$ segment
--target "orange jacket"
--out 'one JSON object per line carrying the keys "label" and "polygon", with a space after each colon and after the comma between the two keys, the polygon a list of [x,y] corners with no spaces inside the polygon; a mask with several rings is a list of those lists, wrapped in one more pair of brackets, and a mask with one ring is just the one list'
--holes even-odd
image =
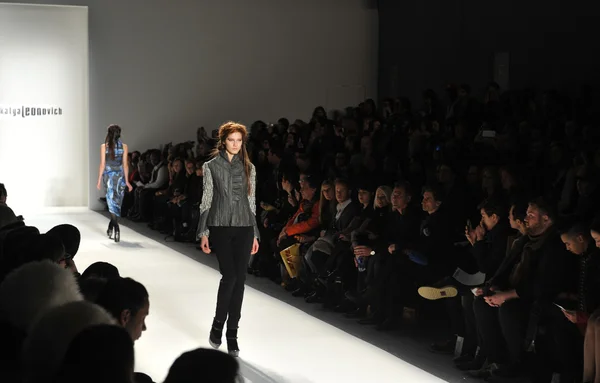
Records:
{"label": "orange jacket", "polygon": [[285,229],[286,234],[290,237],[295,235],[302,234],[309,232],[319,227],[319,202],[315,202],[313,206],[310,216],[307,221],[299,222],[294,224],[295,218],[300,214],[305,212],[303,208],[304,204],[300,203],[300,207],[297,211],[287,223]]}

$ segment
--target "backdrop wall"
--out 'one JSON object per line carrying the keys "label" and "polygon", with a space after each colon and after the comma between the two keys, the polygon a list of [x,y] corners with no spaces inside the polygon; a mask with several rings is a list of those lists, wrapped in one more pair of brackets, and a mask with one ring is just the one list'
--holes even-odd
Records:
{"label": "backdrop wall", "polygon": [[497,54],[507,53],[509,65],[509,86],[514,89],[531,88],[543,90],[553,88],[575,92],[583,83],[600,84],[600,73],[597,69],[600,62],[596,40],[598,26],[596,21],[600,12],[594,1],[542,0],[500,0],[485,1],[455,0],[451,1],[439,0],[379,0],[380,24],[380,96],[407,96],[416,102],[415,106],[421,106],[421,92],[430,87],[443,96],[444,85],[449,82],[470,84],[476,95],[480,96],[487,83],[494,78],[494,59]]}
{"label": "backdrop wall", "polygon": [[[363,0],[230,0],[208,1],[186,0],[137,0],[117,1],[95,0],[63,0],[62,3],[89,6],[90,34],[90,185],[95,185],[99,161],[99,147],[104,138],[106,125],[118,122],[123,128],[123,140],[133,149],[144,149],[171,141],[194,139],[196,127],[205,126],[209,131],[228,119],[250,123],[258,119],[273,121],[280,117],[307,119],[316,105],[338,108],[357,102],[363,97],[375,97],[377,92],[378,28],[376,10]],[[90,192],[90,204],[92,208],[98,207],[97,200],[101,193],[92,188]]]}
{"label": "backdrop wall", "polygon": [[0,3],[0,182],[7,184],[9,203],[18,212],[45,207],[68,206],[88,206],[88,42],[87,7],[31,6]]}

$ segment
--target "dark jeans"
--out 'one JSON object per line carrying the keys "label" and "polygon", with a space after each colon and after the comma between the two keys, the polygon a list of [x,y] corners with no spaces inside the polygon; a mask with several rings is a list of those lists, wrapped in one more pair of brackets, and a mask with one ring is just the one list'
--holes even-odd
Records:
{"label": "dark jeans", "polygon": [[459,294],[457,297],[449,298],[443,300],[445,308],[449,316],[451,331],[454,334],[463,337],[465,340],[463,344],[463,354],[470,354],[474,355],[477,347],[477,333],[472,306],[474,296],[470,290],[471,287],[462,284],[452,277],[448,276],[433,284],[438,287],[449,286],[454,286],[457,290]]}
{"label": "dark jeans", "polygon": [[375,268],[376,272],[371,281],[369,281],[367,290],[371,304],[375,307],[376,316],[381,319],[396,319],[401,316],[403,306],[415,303],[418,275],[418,269],[422,267],[417,265],[406,258],[395,254],[390,256],[384,255],[372,258],[370,266]]}
{"label": "dark jeans", "polygon": [[[553,305],[547,305],[544,310],[540,324],[546,328],[545,334],[539,336],[536,342],[536,348],[538,356],[542,359],[540,365],[546,367],[546,372],[550,375],[554,372],[560,372],[565,381],[581,381],[582,377],[580,376],[583,369],[583,343],[584,339],[577,325],[568,321],[562,311],[557,307]],[[571,377],[571,380],[566,379],[567,376]]]}
{"label": "dark jeans", "polygon": [[222,275],[218,292],[215,319],[221,322],[227,321],[227,329],[237,329],[239,321],[241,317],[241,310],[243,299],[247,267],[250,255],[254,237],[253,227],[210,227],[210,240],[217,257],[219,264],[220,271]]}
{"label": "dark jeans", "polygon": [[[199,207],[192,201],[184,200],[179,204],[169,203],[168,206],[169,211],[167,221],[172,222],[173,228],[173,234],[177,239],[182,235],[182,230],[185,232],[189,230],[195,234],[195,223],[192,219],[193,211]],[[187,230],[183,230],[183,226],[184,222],[186,224]]]}
{"label": "dark jeans", "polygon": [[140,189],[139,193],[136,193],[136,198],[135,202],[136,211],[140,216],[142,220],[148,221],[152,220],[153,204],[154,197],[158,189],[143,188],[145,189]]}
{"label": "dark jeans", "polygon": [[523,362],[525,336],[528,324],[528,315],[531,308],[520,299],[513,299],[507,301],[499,307],[493,307],[488,305],[482,297],[479,297],[474,300],[473,307],[475,316],[482,340],[482,350],[490,362],[499,363],[509,362],[516,365]]}
{"label": "dark jeans", "polygon": [[462,312],[464,317],[464,341],[462,349],[462,353],[474,356],[477,350],[477,346],[481,346],[482,342],[477,325],[473,305],[474,305],[475,297],[473,293],[469,291],[466,293],[461,293]]}

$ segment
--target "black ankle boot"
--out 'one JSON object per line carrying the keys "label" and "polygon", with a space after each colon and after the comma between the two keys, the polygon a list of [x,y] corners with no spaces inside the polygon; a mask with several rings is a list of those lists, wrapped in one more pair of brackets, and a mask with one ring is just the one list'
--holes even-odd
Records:
{"label": "black ankle boot", "polygon": [[109,239],[112,239],[113,231],[113,223],[114,222],[110,221],[107,231],[107,235]]}
{"label": "black ankle boot", "polygon": [[120,227],[117,225],[115,225],[114,232],[114,241],[116,242],[120,242]]}
{"label": "black ankle boot", "polygon": [[239,347],[237,341],[237,334],[238,330],[236,329],[228,329],[226,333],[226,336],[228,351],[229,354],[235,357],[239,357]]}
{"label": "black ankle boot", "polygon": [[209,342],[212,348],[218,349],[221,346],[222,342],[222,335],[224,324],[223,322],[220,322],[215,319],[214,319],[210,333],[209,338]]}

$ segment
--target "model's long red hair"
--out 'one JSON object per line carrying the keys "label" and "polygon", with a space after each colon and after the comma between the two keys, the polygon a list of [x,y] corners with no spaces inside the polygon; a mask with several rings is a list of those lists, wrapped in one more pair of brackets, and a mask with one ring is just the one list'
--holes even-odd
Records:
{"label": "model's long red hair", "polygon": [[248,135],[246,126],[242,124],[230,121],[220,126],[218,133],[218,143],[211,156],[216,156],[221,150],[225,150],[225,141],[230,134],[235,133],[240,133],[242,136],[242,146],[240,152],[240,157],[243,164],[247,180],[248,194],[249,196],[251,193],[251,181],[250,177],[251,169],[251,162],[249,158],[246,146],[247,138]]}

